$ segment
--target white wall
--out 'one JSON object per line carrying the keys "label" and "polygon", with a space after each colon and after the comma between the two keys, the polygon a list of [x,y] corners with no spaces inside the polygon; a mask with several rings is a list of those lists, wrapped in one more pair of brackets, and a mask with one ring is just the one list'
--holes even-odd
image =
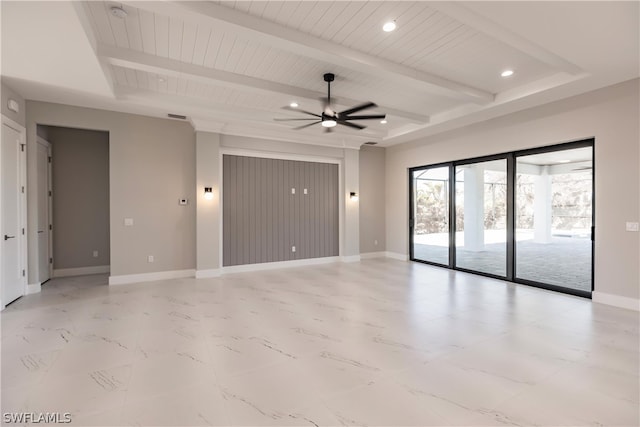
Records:
{"label": "white wall", "polygon": [[359,177],[360,231],[360,253],[385,252],[385,202],[386,198],[385,183],[385,148],[363,145],[360,151]]}
{"label": "white wall", "polygon": [[640,182],[639,81],[637,79],[596,91],[424,139],[387,148],[386,167],[386,215],[387,251],[403,254],[408,254],[408,173],[407,168],[571,141],[595,137],[595,225],[596,229],[595,250],[595,292],[637,300],[640,295],[640,233],[625,232],[625,221],[640,221]]}
{"label": "white wall", "polygon": [[[110,237],[111,276],[171,271],[194,270],[196,262],[196,215],[195,190],[196,186],[195,135],[190,124],[185,122],[33,101],[27,101],[27,158],[28,165],[29,283],[35,282],[37,243],[35,235],[36,214],[38,210],[36,192],[36,160],[35,151],[37,124],[109,131]],[[124,217],[134,218],[134,227],[124,227]],[[187,206],[179,206],[178,201],[181,197],[191,200]],[[147,263],[147,255],[154,255],[155,263]]]}

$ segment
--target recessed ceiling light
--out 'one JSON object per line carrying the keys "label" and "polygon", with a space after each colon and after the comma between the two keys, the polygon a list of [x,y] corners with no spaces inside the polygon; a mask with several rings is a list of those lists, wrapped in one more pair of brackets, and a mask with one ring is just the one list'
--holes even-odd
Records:
{"label": "recessed ceiling light", "polygon": [[557,163],[567,163],[571,162],[571,160],[558,160]]}
{"label": "recessed ceiling light", "polygon": [[385,119],[384,119],[379,122],[382,124],[387,124],[387,120]]}
{"label": "recessed ceiling light", "polygon": [[391,32],[395,30],[396,28],[396,22],[394,21],[388,21],[390,22],[386,22],[383,26],[383,31],[387,32]]}
{"label": "recessed ceiling light", "polygon": [[513,75],[514,73],[514,71],[509,69],[505,70],[501,73],[502,78],[503,77],[509,77]]}
{"label": "recessed ceiling light", "polygon": [[296,102],[294,101],[289,104],[291,106],[289,107],[296,108],[300,105]]}
{"label": "recessed ceiling light", "polygon": [[116,17],[122,19],[126,18],[128,14],[123,8],[116,6],[112,6],[110,9],[111,14]]}

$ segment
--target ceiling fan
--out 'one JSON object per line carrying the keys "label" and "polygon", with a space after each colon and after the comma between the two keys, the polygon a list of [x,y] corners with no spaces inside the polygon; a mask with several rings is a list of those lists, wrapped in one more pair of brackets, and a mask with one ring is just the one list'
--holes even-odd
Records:
{"label": "ceiling fan", "polygon": [[358,115],[351,115],[367,109],[378,107],[375,103],[369,102],[356,106],[340,112],[334,111],[331,107],[331,91],[330,87],[331,83],[335,79],[335,75],[331,73],[325,73],[324,80],[328,84],[327,98],[322,98],[323,104],[323,109],[321,115],[289,106],[282,108],[291,111],[299,112],[315,117],[313,118],[276,118],[275,121],[311,121],[313,122],[293,128],[295,130],[303,129],[317,124],[321,124],[325,128],[325,132],[331,132],[333,127],[338,124],[360,130],[367,127],[352,122],[350,121],[359,120],[383,119],[387,116],[384,114]]}

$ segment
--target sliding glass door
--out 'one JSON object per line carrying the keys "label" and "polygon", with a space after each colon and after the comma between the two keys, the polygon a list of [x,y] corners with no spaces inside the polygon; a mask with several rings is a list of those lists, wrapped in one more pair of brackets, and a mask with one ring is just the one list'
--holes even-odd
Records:
{"label": "sliding glass door", "polygon": [[455,245],[455,264],[457,268],[485,273],[506,278],[507,251],[507,159],[471,163],[455,166],[455,202],[456,222]]}
{"label": "sliding glass door", "polygon": [[592,289],[593,255],[593,139],[579,142],[416,168],[410,170],[411,211],[410,222],[410,259],[583,296],[590,296]]}
{"label": "sliding glass door", "polygon": [[516,156],[516,279],[540,283],[587,292],[591,292],[593,203],[593,167],[592,146],[579,148]]}
{"label": "sliding glass door", "polygon": [[422,261],[447,266],[449,265],[450,229],[449,219],[450,215],[450,201],[449,166],[441,166],[422,169],[413,171],[411,181],[413,206],[411,230],[411,258]]}

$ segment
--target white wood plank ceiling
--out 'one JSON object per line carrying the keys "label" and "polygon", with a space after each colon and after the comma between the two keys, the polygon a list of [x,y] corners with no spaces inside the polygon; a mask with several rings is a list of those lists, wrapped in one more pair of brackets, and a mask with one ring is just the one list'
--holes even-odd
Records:
{"label": "white wood plank ceiling", "polygon": [[[117,2],[88,1],[73,4],[79,19],[117,99],[121,102],[147,106],[157,114],[157,110],[188,115],[196,128],[234,133],[238,129],[257,137],[272,137],[310,143],[345,141],[354,146],[371,140],[388,145],[410,139],[451,120],[480,115],[536,93],[556,88],[581,79],[587,74],[582,68],[546,46],[542,46],[476,11],[478,6],[454,2],[364,1],[131,1]],[[368,101],[377,103],[378,107],[366,112],[387,113],[388,123],[383,124],[376,120],[361,122],[368,129],[356,131],[338,126],[333,134],[325,135],[319,125],[299,132],[290,129],[296,124],[273,121],[279,117],[295,117],[297,113],[280,109],[295,100],[302,109],[320,113],[322,108],[319,98],[327,94],[322,75],[327,72],[336,73],[336,79],[331,88],[335,111]],[[382,24],[394,20],[398,28],[391,33],[382,32]],[[116,17],[110,9],[115,6],[126,10],[126,17]],[[512,77],[504,78],[499,75],[505,69],[516,70]]]}

